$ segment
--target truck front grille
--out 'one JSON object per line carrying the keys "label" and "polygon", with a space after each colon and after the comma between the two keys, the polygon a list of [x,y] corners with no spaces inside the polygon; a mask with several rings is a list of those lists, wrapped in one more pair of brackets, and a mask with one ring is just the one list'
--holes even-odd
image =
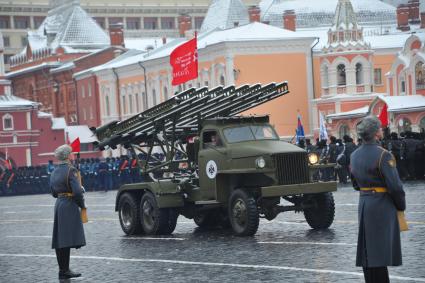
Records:
{"label": "truck front grille", "polygon": [[280,185],[287,185],[305,183],[310,183],[310,178],[308,162],[308,157],[306,152],[299,152],[297,153],[285,153],[273,155],[274,160],[276,168],[276,172],[279,184]]}

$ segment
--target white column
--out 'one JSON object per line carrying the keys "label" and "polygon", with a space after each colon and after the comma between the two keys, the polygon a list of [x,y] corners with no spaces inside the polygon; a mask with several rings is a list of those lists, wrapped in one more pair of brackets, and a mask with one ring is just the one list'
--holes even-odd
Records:
{"label": "white column", "polygon": [[351,67],[346,67],[346,93],[356,93],[357,91],[356,86],[356,75],[355,68]]}
{"label": "white column", "polygon": [[226,64],[225,69],[226,67],[226,84],[228,85],[232,85],[235,83],[234,80],[234,72],[233,74],[234,65],[233,56],[229,55],[227,56],[226,57]]}
{"label": "white column", "polygon": [[329,86],[328,84],[329,90],[329,94],[335,95],[336,93],[337,95],[337,71],[335,69],[331,69],[330,71],[329,69]]}

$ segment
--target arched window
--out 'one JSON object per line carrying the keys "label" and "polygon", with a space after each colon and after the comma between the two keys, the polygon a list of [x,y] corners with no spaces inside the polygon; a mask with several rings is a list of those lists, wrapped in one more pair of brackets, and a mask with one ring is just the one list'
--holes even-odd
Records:
{"label": "arched window", "polygon": [[165,86],[164,85],[163,91],[163,95],[165,100],[168,100],[168,88]]}
{"label": "arched window", "polygon": [[323,74],[322,73],[323,79],[323,84],[322,82],[323,88],[328,88],[329,86],[329,70],[327,65],[325,65],[322,70]]}
{"label": "arched window", "polygon": [[411,125],[411,121],[407,118],[403,118],[399,120],[398,125],[398,129],[399,133],[403,132],[410,131],[412,130]]}
{"label": "arched window", "polygon": [[361,63],[357,63],[356,66],[356,84],[358,85],[362,85],[363,83],[363,76],[364,78],[363,71],[363,67]]}
{"label": "arched window", "polygon": [[406,93],[406,84],[405,79],[403,75],[402,74],[399,78],[399,89],[400,95],[405,95]]}
{"label": "arched window", "polygon": [[343,64],[339,64],[337,67],[337,81],[339,86],[343,86],[346,85],[346,74],[345,65]]}
{"label": "arched window", "polygon": [[109,96],[105,96],[105,104],[106,114],[109,118],[110,114],[110,105]]}
{"label": "arched window", "polygon": [[341,140],[344,136],[345,135],[350,135],[350,130],[348,126],[349,125],[344,124],[340,126],[339,131],[339,138],[341,138]]}
{"label": "arched window", "polygon": [[224,75],[221,75],[220,78],[220,84],[223,86],[225,86],[225,80]]}
{"label": "arched window", "polygon": [[3,129],[4,131],[8,130],[12,130],[14,129],[13,116],[9,114],[4,114],[2,118],[3,122]]}
{"label": "arched window", "polygon": [[419,127],[422,132],[425,132],[425,117],[424,117],[420,120]]}
{"label": "arched window", "polygon": [[416,85],[416,89],[420,90],[425,89],[425,76],[424,71],[425,73],[423,62],[418,62],[415,67],[415,75]]}

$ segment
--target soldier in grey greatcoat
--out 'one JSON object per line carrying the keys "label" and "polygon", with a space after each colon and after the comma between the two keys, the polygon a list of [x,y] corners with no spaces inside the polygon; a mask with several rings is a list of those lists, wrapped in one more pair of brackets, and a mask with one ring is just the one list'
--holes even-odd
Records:
{"label": "soldier in grey greatcoat", "polygon": [[397,215],[397,210],[404,211],[406,207],[404,190],[396,168],[396,162],[392,154],[380,147],[376,140],[382,138],[381,122],[376,117],[368,116],[361,121],[357,128],[358,133],[363,141],[362,145],[351,154],[351,171],[354,189],[361,191],[358,210],[359,228],[356,265],[363,267],[366,282],[375,282],[384,283],[389,281],[387,266],[400,266],[402,262],[400,235],[400,230]]}
{"label": "soldier in grey greatcoat", "polygon": [[57,198],[54,211],[54,220],[52,242],[52,248],[55,249],[59,268],[59,279],[64,279],[81,276],[81,274],[73,272],[69,269],[70,251],[71,248],[79,248],[86,245],[84,231],[80,213],[80,209],[85,207],[84,196],[84,190],[81,186],[78,177],[78,170],[71,165],[69,158],[72,153],[72,148],[68,145],[62,145],[55,150],[55,157],[59,160],[59,164],[52,173],[50,179],[50,187],[53,197]]}

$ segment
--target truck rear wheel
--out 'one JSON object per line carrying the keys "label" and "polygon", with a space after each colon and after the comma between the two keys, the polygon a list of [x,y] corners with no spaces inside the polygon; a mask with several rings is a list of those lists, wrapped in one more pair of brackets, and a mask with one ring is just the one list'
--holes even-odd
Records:
{"label": "truck rear wheel", "polygon": [[236,235],[241,236],[252,236],[257,232],[259,224],[259,214],[255,199],[251,196],[245,191],[240,189],[237,189],[231,194],[229,202],[229,218],[232,228]]}
{"label": "truck rear wheel", "polygon": [[324,193],[320,194],[308,195],[309,201],[313,206],[304,210],[305,219],[312,229],[325,229],[330,227],[333,222],[335,214],[335,208],[334,199],[332,193]]}
{"label": "truck rear wheel", "polygon": [[142,225],[144,232],[148,235],[168,235],[172,233],[175,229],[177,222],[178,214],[175,209],[169,208],[159,208],[156,200],[154,195],[150,192],[146,192],[143,196],[140,203],[140,216]]}
{"label": "truck rear wheel", "polygon": [[131,193],[125,193],[120,196],[119,203],[119,219],[121,227],[125,234],[130,235],[134,235],[141,234],[143,231],[140,221],[140,214],[139,205],[137,199]]}

